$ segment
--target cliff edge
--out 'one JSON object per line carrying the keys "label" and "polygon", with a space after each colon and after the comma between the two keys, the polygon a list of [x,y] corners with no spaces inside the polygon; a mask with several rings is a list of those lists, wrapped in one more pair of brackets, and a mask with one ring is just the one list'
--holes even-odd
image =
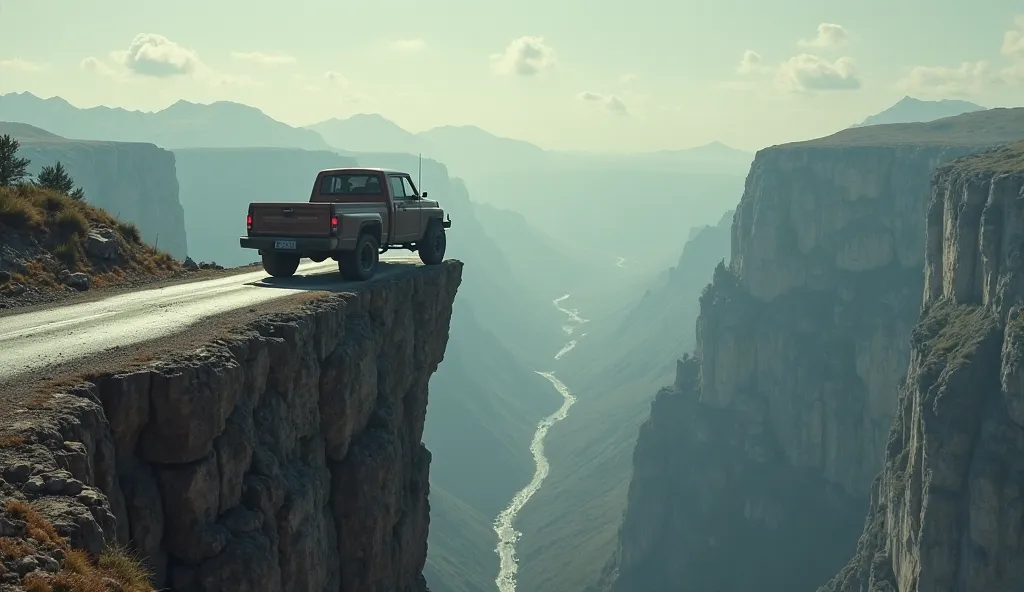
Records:
{"label": "cliff edge", "polygon": [[910,336],[920,311],[925,255],[925,223],[934,168],[946,162],[1024,136],[1019,125],[1024,109],[1003,109],[968,114],[931,123],[856,128],[814,141],[773,147],[757,152],[733,221],[730,264],[718,267],[700,302],[695,357],[681,364],[675,385],[659,393],[634,449],[634,469],[616,555],[604,574],[615,590],[641,592],[665,589],[795,591],[815,589],[839,570],[853,552],[874,479],[882,467],[890,425],[897,411],[895,394],[910,359]]}
{"label": "cliff edge", "polygon": [[140,229],[143,240],[180,260],[187,256],[184,210],[179,200],[179,188],[173,153],[149,143],[93,141],[68,139],[29,125],[0,121],[0,134],[9,134],[21,143],[19,155],[32,161],[28,171],[35,176],[43,166],[51,166],[59,161],[85,193],[89,203],[108,212],[118,220],[135,224]]}
{"label": "cliff edge", "polygon": [[899,390],[898,410],[889,436],[884,469],[873,485],[871,505],[854,559],[820,592],[945,591],[997,592],[1024,589],[1024,538],[1021,531],[1024,502],[1024,147],[1022,143],[958,160],[940,168],[935,176],[928,212],[924,305],[912,338],[907,377]]}
{"label": "cliff edge", "polygon": [[116,374],[90,377],[86,383],[54,393],[44,392],[13,405],[0,422],[0,586],[21,590],[35,579],[55,585],[81,572],[81,549],[108,565],[120,546],[135,550],[152,574],[152,584],[179,592],[306,591],[410,592],[427,590],[422,574],[427,548],[429,451],[421,444],[430,377],[443,358],[454,299],[462,276],[462,263],[451,261],[367,286],[359,292],[328,296],[289,314],[262,318],[239,332],[191,353]]}

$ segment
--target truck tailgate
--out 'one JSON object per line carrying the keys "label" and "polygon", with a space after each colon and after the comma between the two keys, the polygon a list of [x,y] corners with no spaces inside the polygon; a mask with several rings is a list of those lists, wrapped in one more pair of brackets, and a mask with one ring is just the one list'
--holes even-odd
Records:
{"label": "truck tailgate", "polygon": [[252,227],[248,234],[252,235],[300,236],[321,237],[330,235],[331,203],[252,203],[249,207],[249,212],[252,217]]}

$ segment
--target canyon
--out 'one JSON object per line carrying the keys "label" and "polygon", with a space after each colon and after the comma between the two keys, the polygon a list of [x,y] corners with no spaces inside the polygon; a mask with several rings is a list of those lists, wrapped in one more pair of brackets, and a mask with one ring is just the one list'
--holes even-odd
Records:
{"label": "canyon", "polygon": [[[233,267],[253,260],[236,246],[248,201],[304,200],[312,173],[333,166],[379,166],[415,171],[455,220],[448,251],[462,262],[322,300],[279,317],[261,318],[232,337],[168,359],[99,375],[44,400],[21,400],[16,422],[0,427],[1,476],[0,503],[27,499],[77,545],[99,552],[104,540],[131,541],[151,560],[159,584],[183,590],[316,589],[460,592],[499,590],[815,590],[923,590],[966,580],[985,588],[1017,585],[1014,536],[1015,511],[1017,466],[1005,451],[1022,447],[1015,429],[1017,318],[1013,219],[997,229],[997,213],[1016,215],[1010,153],[983,163],[960,158],[1022,137],[1022,110],[994,109],[931,123],[864,127],[759,151],[743,184],[733,175],[737,162],[681,190],[690,209],[674,210],[669,233],[619,252],[590,248],[603,226],[558,235],[578,201],[532,227],[553,191],[534,191],[580,169],[579,162],[518,146],[508,154],[532,154],[543,174],[521,176],[506,162],[468,173],[413,154],[350,152],[260,120],[270,144],[249,136],[226,143],[214,129],[191,145],[167,121],[208,122],[201,106],[183,102],[126,131],[96,131],[107,116],[126,122],[125,114],[91,109],[85,125],[49,99],[55,115],[32,120],[67,135],[90,129],[105,141],[70,140],[25,125],[19,131],[35,167],[60,159],[96,204],[139,224],[148,243]],[[937,425],[924,410],[939,389],[958,410],[971,380],[989,392],[984,415]],[[668,157],[633,168],[611,162],[600,187],[621,193],[631,172],[646,170],[670,186]],[[567,329],[557,295],[569,293],[588,318],[585,341]],[[525,485],[530,493],[502,525],[502,557],[495,553],[495,519]],[[966,477],[931,484],[929,461]],[[145,172],[114,184],[120,161]],[[216,104],[226,121],[256,116]],[[0,516],[0,537],[26,527]],[[60,554],[50,549],[32,560],[43,570]],[[960,449],[928,449],[950,432]],[[154,138],[169,148],[108,140]],[[461,131],[447,127],[428,135],[438,142]],[[455,160],[494,158],[464,150]],[[8,580],[27,569],[8,561]]]}
{"label": "canyon", "polygon": [[[72,547],[99,554],[110,544],[134,545],[154,573],[154,585],[180,591],[255,590],[335,590],[404,592],[425,591],[430,451],[422,444],[430,378],[444,357],[453,305],[462,277],[462,263],[450,261],[435,267],[409,267],[407,272],[336,294],[328,294],[283,313],[258,318],[203,346],[115,372],[95,374],[51,392],[6,388],[0,455],[4,537],[26,532],[26,521],[16,518],[17,502],[28,502]],[[35,569],[55,571],[65,552],[58,546],[45,548],[43,538],[29,531],[28,538],[39,543],[29,562],[5,554],[4,583],[12,584]]]}
{"label": "canyon", "polygon": [[[701,296],[694,354],[678,362],[674,383],[657,394],[637,439],[626,511],[618,532],[618,546],[597,588],[619,590],[814,590],[835,575],[854,553],[868,501],[882,509],[873,482],[897,439],[893,419],[914,412],[897,392],[914,381],[914,361],[922,355],[920,327],[916,330],[924,289],[935,290],[933,277],[939,267],[952,277],[975,277],[974,252],[938,264],[932,251],[941,250],[941,207],[929,206],[933,172],[944,163],[1018,139],[1023,109],[992,109],[926,124],[900,124],[847,130],[822,139],[764,149],[757,154],[733,220],[730,261],[715,268],[713,279]],[[903,535],[914,531],[916,506],[897,511],[909,516],[884,549],[915,570]],[[941,586],[912,587],[907,577],[886,590],[948,589]],[[966,215],[945,228],[972,225]],[[883,522],[896,530],[891,512]],[[848,590],[865,590],[850,579]],[[977,203],[982,191],[969,193]],[[998,219],[992,208],[988,224]]]}

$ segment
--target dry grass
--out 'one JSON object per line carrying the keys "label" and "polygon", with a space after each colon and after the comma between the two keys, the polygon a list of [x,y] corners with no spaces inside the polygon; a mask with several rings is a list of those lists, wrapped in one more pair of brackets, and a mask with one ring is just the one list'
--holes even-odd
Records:
{"label": "dry grass", "polygon": [[[27,590],[43,592],[109,592],[114,589],[120,592],[151,592],[155,590],[149,582],[150,573],[135,555],[119,547],[110,547],[100,556],[98,562],[94,563],[85,552],[78,550],[67,551],[62,570],[54,575],[33,573],[26,577],[23,584]],[[116,582],[116,586],[107,583],[110,581]]]}
{"label": "dry grass", "polygon": [[26,440],[23,436],[14,434],[0,436],[0,448],[10,448],[19,446],[24,444]]}
{"label": "dry grass", "polygon": [[51,522],[44,517],[28,503],[18,500],[12,500],[7,503],[6,510],[12,515],[26,523],[26,536],[41,543],[57,547],[64,547],[67,540],[60,536]]}
{"label": "dry grass", "polygon": [[[33,186],[21,186],[10,188],[0,188],[0,235],[9,232],[30,236],[69,270],[84,272],[104,285],[115,285],[133,273],[152,276],[168,275],[181,269],[181,265],[170,256],[143,243],[138,227],[129,222],[119,221],[103,210],[56,192]],[[90,261],[85,249],[86,242],[90,229],[100,227],[114,229],[120,257],[114,261]],[[55,278],[62,269],[47,269],[45,258],[28,261],[28,268],[12,280],[18,283],[35,288],[58,289],[61,285]]]}
{"label": "dry grass", "polygon": [[[123,592],[154,592],[149,580],[152,574],[136,554],[119,546],[112,546],[105,549],[95,562],[84,550],[70,548],[66,539],[59,536],[52,524],[27,503],[15,500],[8,503],[6,508],[9,513],[26,522],[28,537],[52,548],[64,549],[64,559],[62,569],[54,575],[35,572],[28,574],[21,583],[27,591],[42,592],[109,592],[114,589]],[[0,556],[6,559],[17,559],[38,552],[26,541],[5,537],[0,539]]]}
{"label": "dry grass", "polygon": [[33,554],[33,550],[25,541],[8,537],[0,537],[0,556],[3,556],[4,558],[17,559]]}

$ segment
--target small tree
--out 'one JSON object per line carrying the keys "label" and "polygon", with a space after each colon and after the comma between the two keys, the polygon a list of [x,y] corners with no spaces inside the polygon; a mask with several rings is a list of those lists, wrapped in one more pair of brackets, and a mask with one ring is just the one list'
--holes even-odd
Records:
{"label": "small tree", "polygon": [[20,147],[20,142],[12,137],[8,134],[5,134],[0,137],[0,186],[7,187],[15,185],[21,182],[29,176],[27,170],[31,160],[24,158],[19,158],[17,154]]}
{"label": "small tree", "polygon": [[62,193],[76,200],[82,200],[84,197],[84,191],[80,188],[75,188],[75,182],[58,160],[55,165],[43,167],[37,177],[36,183],[40,186]]}

